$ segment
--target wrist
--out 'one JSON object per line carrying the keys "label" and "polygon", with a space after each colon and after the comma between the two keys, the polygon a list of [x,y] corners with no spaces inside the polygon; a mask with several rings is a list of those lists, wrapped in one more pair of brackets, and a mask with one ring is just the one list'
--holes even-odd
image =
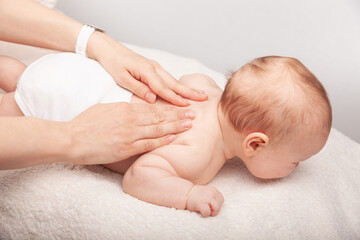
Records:
{"label": "wrist", "polygon": [[116,62],[118,57],[125,57],[129,55],[131,56],[135,53],[125,46],[121,44],[105,33],[96,31],[90,36],[87,46],[87,53],[88,57],[100,62],[108,72],[110,67]]}
{"label": "wrist", "polygon": [[186,196],[185,205],[185,209],[189,209],[188,210],[192,207],[188,206],[190,205],[189,202],[189,198],[194,189],[196,185],[194,184],[193,183],[190,189],[189,189],[187,194]]}
{"label": "wrist", "polygon": [[103,57],[107,55],[111,49],[115,47],[117,42],[105,33],[103,32],[95,31],[90,37],[87,44],[87,54],[89,58],[96,60],[100,62]]}
{"label": "wrist", "polygon": [[0,169],[12,169],[28,167],[43,164],[49,164],[57,162],[69,162],[70,151],[72,145],[70,136],[66,130],[65,124],[61,122],[50,121],[32,117],[2,117],[0,123],[0,131],[6,141],[0,141],[0,149],[2,149],[0,156]]}
{"label": "wrist", "polygon": [[12,134],[16,136],[13,140],[14,145],[10,154],[10,159],[14,159],[13,165],[8,168],[19,168],[33,166],[43,164],[50,164],[58,162],[70,162],[69,160],[71,145],[71,140],[67,131],[64,123],[60,122],[45,120],[33,117],[18,117],[13,122],[18,129],[14,130]]}
{"label": "wrist", "polygon": [[64,161],[64,162],[68,162],[74,164],[85,164],[85,154],[86,150],[82,148],[82,144],[79,144],[79,138],[84,135],[84,131],[81,131],[77,125],[72,123],[74,122],[72,121],[68,122],[62,122],[63,126],[61,126],[62,130],[65,134],[63,138],[62,146],[64,147],[63,153]]}
{"label": "wrist", "polygon": [[46,143],[39,145],[47,146],[47,153],[44,157],[45,162],[42,163],[46,164],[58,162],[65,162],[76,163],[72,153],[73,146],[72,141],[71,132],[65,122],[46,121],[45,125],[47,125],[46,129],[48,130],[48,136],[42,140]]}

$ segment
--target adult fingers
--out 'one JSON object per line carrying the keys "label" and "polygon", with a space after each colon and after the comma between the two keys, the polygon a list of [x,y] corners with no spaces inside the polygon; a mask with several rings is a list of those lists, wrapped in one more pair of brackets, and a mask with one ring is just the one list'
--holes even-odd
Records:
{"label": "adult fingers", "polygon": [[151,151],[157,148],[168,144],[174,140],[175,140],[176,136],[174,135],[167,135],[165,136],[153,139],[142,139],[137,141],[133,143],[131,147],[132,151],[132,155],[136,155],[137,154]]}
{"label": "adult fingers", "polygon": [[143,75],[143,76],[141,80],[147,84],[151,89],[151,90],[164,99],[169,102],[175,105],[180,106],[188,106],[190,103],[179,95],[174,92],[171,88],[174,84],[176,81],[171,75],[167,76],[167,78],[163,80],[157,72],[153,71],[150,71]]}
{"label": "adult fingers", "polygon": [[150,125],[139,127],[139,131],[137,131],[137,136],[136,134],[135,138],[140,140],[141,139],[156,138],[161,137],[165,135],[176,133],[180,133],[185,131],[191,128],[192,126],[192,121],[188,119],[184,119],[186,120],[177,121],[164,124]]}
{"label": "adult fingers", "polygon": [[153,125],[156,124],[173,122],[178,120],[187,119],[194,119],[195,117],[195,112],[189,109],[171,109],[173,110],[168,110],[162,111],[157,110],[153,112],[147,113],[139,113],[139,116],[136,122],[139,126]]}
{"label": "adult fingers", "polygon": [[162,69],[158,71],[159,76],[166,80],[167,78],[169,83],[169,87],[176,93],[181,96],[189,99],[199,101],[203,101],[208,99],[208,97],[204,92],[190,88],[184,85],[178,81],[173,78],[169,73]]}
{"label": "adult fingers", "polygon": [[120,85],[133,93],[137,96],[146,101],[150,103],[154,103],[156,99],[156,95],[150,88],[148,85],[134,78],[131,74],[125,72],[121,78],[121,82]]}
{"label": "adult fingers", "polygon": [[131,103],[130,106],[129,106],[132,111],[142,113],[156,112],[173,111],[186,111],[190,109],[177,107],[169,104],[159,105],[155,105],[144,103]]}

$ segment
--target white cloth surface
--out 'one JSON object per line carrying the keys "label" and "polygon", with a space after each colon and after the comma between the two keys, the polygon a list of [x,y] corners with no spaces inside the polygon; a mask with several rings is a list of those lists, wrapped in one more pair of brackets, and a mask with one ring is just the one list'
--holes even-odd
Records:
{"label": "white cloth surface", "polygon": [[[224,196],[225,202],[218,216],[205,219],[195,213],[153,205],[136,199],[124,193],[121,186],[122,176],[99,166],[74,166],[70,164],[56,164],[39,166],[20,170],[0,171],[0,239],[221,239],[360,239],[360,145],[336,130],[332,129],[328,142],[321,152],[302,164],[289,177],[279,180],[265,181],[254,178],[238,159],[229,160],[210,184],[216,187]],[[139,53],[156,60],[176,77],[189,73],[200,72],[213,77],[220,85],[224,85],[224,76],[211,70],[194,60],[180,57],[161,51],[129,46]],[[15,51],[19,47],[13,47],[0,43],[0,54],[14,48],[13,56],[22,56]],[[28,51],[32,51],[37,58],[42,50],[21,48],[27,58]]]}
{"label": "white cloth surface", "polygon": [[63,121],[69,121],[96,103],[130,102],[132,94],[131,92],[117,85],[110,75],[107,72],[98,62],[74,53],[53,53],[44,56],[29,65],[19,79],[15,93],[15,100],[25,116],[33,116],[48,120]]}

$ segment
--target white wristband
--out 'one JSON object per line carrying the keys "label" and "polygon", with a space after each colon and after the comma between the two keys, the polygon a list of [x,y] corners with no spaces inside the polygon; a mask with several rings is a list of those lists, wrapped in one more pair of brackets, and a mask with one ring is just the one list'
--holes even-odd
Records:
{"label": "white wristband", "polygon": [[95,28],[91,26],[87,25],[84,25],[81,30],[78,36],[75,48],[75,51],[76,53],[81,55],[87,57],[86,51],[87,43],[91,35],[95,30]]}

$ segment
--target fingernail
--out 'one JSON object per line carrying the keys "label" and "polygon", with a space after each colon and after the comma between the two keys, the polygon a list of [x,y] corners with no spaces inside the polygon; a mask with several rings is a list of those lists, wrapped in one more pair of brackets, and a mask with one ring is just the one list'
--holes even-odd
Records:
{"label": "fingernail", "polygon": [[191,120],[183,120],[182,122],[182,126],[185,128],[189,128],[193,125],[192,124]]}
{"label": "fingernail", "polygon": [[149,103],[154,103],[156,99],[156,95],[151,92],[147,92],[145,96],[146,101],[151,102]]}
{"label": "fingernail", "polygon": [[206,95],[205,91],[197,89],[196,91],[201,94],[204,95]]}
{"label": "fingernail", "polygon": [[181,101],[185,104],[184,105],[188,106],[186,105],[190,105],[190,102],[184,99]]}
{"label": "fingernail", "polygon": [[185,116],[188,118],[194,119],[196,115],[196,113],[195,112],[191,110],[187,110],[185,113]]}
{"label": "fingernail", "polygon": [[177,137],[175,135],[171,135],[167,137],[167,141],[170,142],[171,142]]}

